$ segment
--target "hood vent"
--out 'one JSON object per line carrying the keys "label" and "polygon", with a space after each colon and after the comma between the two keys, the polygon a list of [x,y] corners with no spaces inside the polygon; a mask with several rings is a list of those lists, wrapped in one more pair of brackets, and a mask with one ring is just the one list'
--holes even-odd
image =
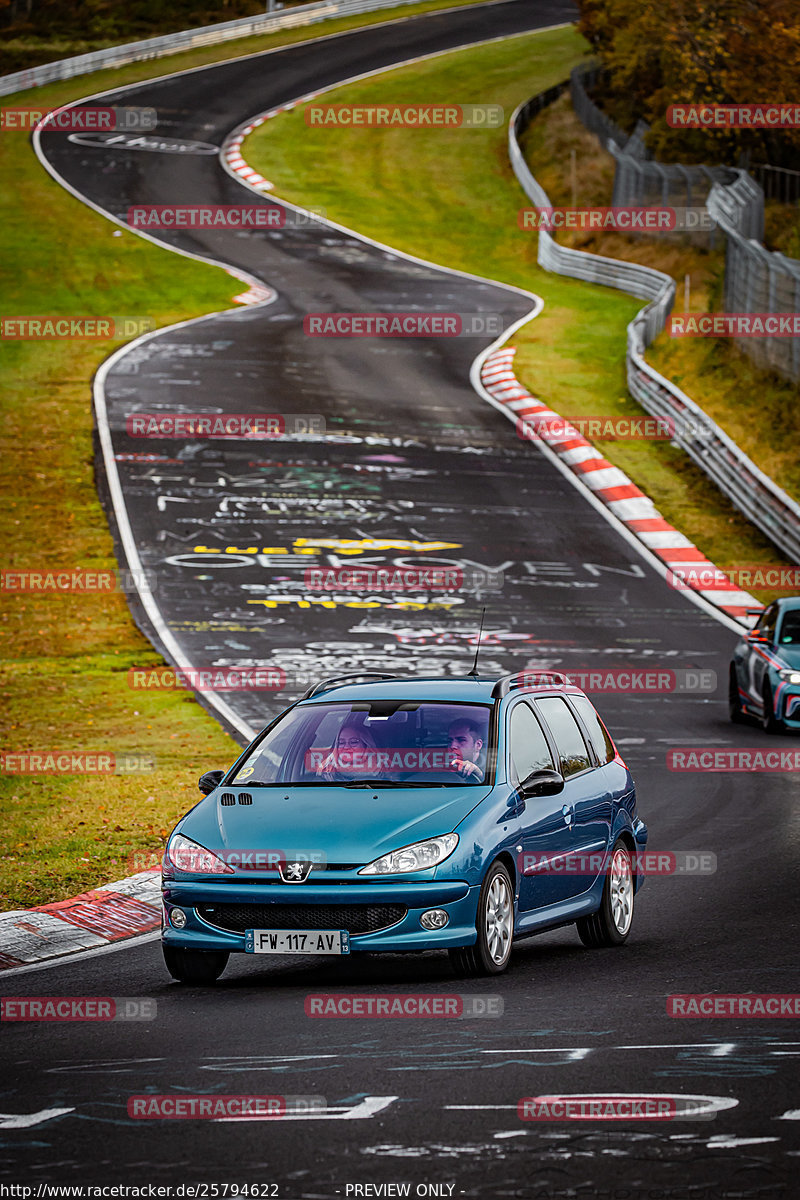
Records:
{"label": "hood vent", "polygon": [[230,806],[235,805],[236,801],[235,795],[229,792],[221,793],[220,802],[222,806]]}
{"label": "hood vent", "polygon": [[249,793],[243,792],[239,794],[239,805],[252,805],[252,795]]}

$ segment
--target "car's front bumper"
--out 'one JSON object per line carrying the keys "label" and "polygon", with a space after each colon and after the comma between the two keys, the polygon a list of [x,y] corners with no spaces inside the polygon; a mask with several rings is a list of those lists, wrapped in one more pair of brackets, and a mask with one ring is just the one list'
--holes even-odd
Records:
{"label": "car's front bumper", "polygon": [[787,728],[800,729],[800,687],[796,684],[790,684],[782,680],[775,692],[775,698],[776,716],[783,721]]}
{"label": "car's front bumper", "polygon": [[[170,881],[164,883],[163,893],[165,916],[162,936],[165,944],[186,949],[245,951],[244,932],[233,932],[216,927],[197,913],[200,906],[217,904],[259,906],[260,914],[252,928],[270,928],[263,918],[263,906],[301,905],[315,908],[397,904],[407,909],[405,916],[394,924],[375,932],[350,934],[351,952],[435,950],[474,944],[476,937],[476,917],[479,889],[461,881],[304,885],[261,883],[238,884],[234,881]],[[420,925],[420,916],[431,907],[445,909],[450,921],[442,930],[428,931]],[[186,914],[186,924],[180,931],[171,925],[170,914],[176,906]],[[328,928],[335,929],[341,926],[333,919]]]}

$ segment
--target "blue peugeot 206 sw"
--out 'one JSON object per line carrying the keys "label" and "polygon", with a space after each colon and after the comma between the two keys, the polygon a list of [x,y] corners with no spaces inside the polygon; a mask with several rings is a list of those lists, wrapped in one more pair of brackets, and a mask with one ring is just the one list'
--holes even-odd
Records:
{"label": "blue peugeot 206 sw", "polygon": [[635,895],[643,879],[635,865],[646,844],[647,829],[637,814],[634,781],[588,697],[559,674],[450,678],[410,678],[366,673],[321,681],[268,725],[227,772],[209,771],[199,782],[204,798],[180,821],[168,839],[163,866],[163,952],[171,976],[185,983],[213,982],[223,972],[231,952],[270,956],[448,950],[458,975],[496,974],[506,969],[514,940],[574,922],[586,946],[619,946],[630,933]]}

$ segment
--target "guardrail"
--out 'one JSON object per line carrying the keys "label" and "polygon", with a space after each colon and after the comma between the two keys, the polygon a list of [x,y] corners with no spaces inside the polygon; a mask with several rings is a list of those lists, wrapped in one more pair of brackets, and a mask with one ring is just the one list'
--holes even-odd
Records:
{"label": "guardrail", "polygon": [[[595,105],[588,93],[587,88],[595,85],[603,76],[602,68],[595,64],[580,64],[571,71],[569,84],[574,110],[585,127],[595,134],[604,145],[611,139],[619,146],[624,147],[630,139],[623,129]],[[648,154],[642,146],[642,154]]]}
{"label": "guardrail", "polygon": [[[675,441],[747,518],[755,524],[789,558],[800,563],[800,506],[771,480],[693,400],[644,361],[644,350],[665,327],[675,296],[675,282],[665,273],[640,265],[560,246],[546,229],[538,231],[538,262],[543,268],[559,274],[612,287],[650,301],[627,327],[626,367],[628,387],[635,399],[651,414],[674,421]],[[525,162],[518,140],[533,114],[543,107],[538,96],[517,108],[510,119],[508,145],[511,164],[519,183],[535,207],[550,207],[550,200]]]}
{"label": "guardrail", "polygon": [[135,62],[158,58],[178,51],[216,44],[235,39],[385,8],[405,7],[420,0],[324,0],[284,11],[254,16],[178,32],[107,48],[42,65],[0,77],[0,96],[82,74]]}

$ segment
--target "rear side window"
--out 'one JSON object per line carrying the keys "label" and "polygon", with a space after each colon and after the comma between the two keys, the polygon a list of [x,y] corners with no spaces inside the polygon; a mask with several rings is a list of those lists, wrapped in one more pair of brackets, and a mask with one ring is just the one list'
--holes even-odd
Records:
{"label": "rear side window", "polygon": [[534,771],[545,769],[553,770],[553,760],[545,736],[539,723],[531,709],[525,702],[517,704],[511,713],[509,729],[511,767],[514,784],[519,783]]}
{"label": "rear side window", "polygon": [[615,758],[615,749],[606,729],[590,701],[584,696],[571,696],[571,700],[588,730],[589,736],[600,764],[604,765]]}
{"label": "rear side window", "polygon": [[561,771],[565,778],[588,769],[592,766],[588,750],[578,724],[564,700],[559,697],[545,697],[535,702],[542,713],[554,737],[559,754]]}

